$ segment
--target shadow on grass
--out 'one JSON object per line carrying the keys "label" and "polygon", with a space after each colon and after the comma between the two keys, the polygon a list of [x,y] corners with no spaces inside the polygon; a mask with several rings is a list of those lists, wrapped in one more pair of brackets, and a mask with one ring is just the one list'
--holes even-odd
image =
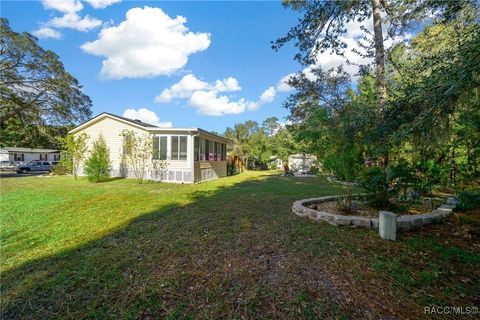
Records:
{"label": "shadow on grass", "polygon": [[[293,189],[290,181],[271,177],[265,177],[212,190],[200,190],[190,193],[191,204],[182,206],[176,204],[160,207],[132,221],[124,228],[109,235],[70,250],[32,261],[2,274],[2,314],[4,318],[132,318],[223,318],[268,316],[293,318],[303,317],[308,313],[327,316],[339,316],[346,310],[333,294],[320,285],[321,277],[289,272],[304,261],[303,252],[289,252],[299,244],[290,245],[299,235],[288,231],[297,219],[290,211],[292,201],[298,198],[333,192],[327,185]],[[299,229],[300,234],[313,232]],[[306,229],[319,229],[314,224]]]}
{"label": "shadow on grass", "polygon": [[[190,204],[181,206],[177,203],[159,207],[130,222],[127,226],[106,236],[52,256],[38,259],[2,273],[2,317],[8,319],[22,318],[43,319],[49,318],[148,319],[274,318],[281,319],[394,317],[401,318],[421,318],[424,310],[418,306],[427,301],[439,304],[474,303],[479,261],[468,250],[452,251],[448,255],[442,254],[449,247],[436,244],[447,237],[434,234],[448,228],[437,225],[432,233],[402,235],[406,241],[392,242],[379,241],[375,231],[343,228],[315,223],[291,214],[291,206],[294,200],[338,193],[339,189],[320,179],[299,181],[285,177],[265,176],[261,178],[212,189],[200,187],[188,194]],[[439,290],[438,279],[446,287]],[[458,279],[467,279],[472,282],[462,283]]]}

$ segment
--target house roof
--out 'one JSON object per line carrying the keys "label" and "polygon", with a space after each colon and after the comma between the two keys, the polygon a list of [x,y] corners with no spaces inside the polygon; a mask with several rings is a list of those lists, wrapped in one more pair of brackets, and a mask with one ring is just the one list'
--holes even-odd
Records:
{"label": "house roof", "polygon": [[102,117],[108,117],[115,118],[119,120],[148,131],[169,131],[173,132],[180,131],[197,132],[201,134],[222,140],[224,140],[231,144],[233,142],[229,139],[199,128],[173,128],[161,127],[143,122],[137,119],[132,119],[105,112],[103,112],[98,115],[84,122],[70,131],[70,133],[74,133],[78,131],[89,124]]}
{"label": "house roof", "polygon": [[9,152],[13,152],[32,153],[59,153],[60,151],[61,150],[51,149],[44,149],[34,148],[14,147],[6,147],[1,149]]}
{"label": "house roof", "polygon": [[160,128],[158,126],[143,122],[141,120],[137,119],[132,119],[120,116],[105,112],[101,113],[103,114],[107,114],[114,117],[119,118],[132,123],[148,128]]}
{"label": "house roof", "polygon": [[160,127],[154,125],[143,122],[137,119],[131,119],[113,114],[105,112],[102,112],[96,116],[80,124],[76,127],[71,130],[70,132],[74,132],[78,130],[80,128],[94,121],[103,116],[108,116],[120,119],[131,123],[137,126],[140,126],[146,128],[158,128]]}

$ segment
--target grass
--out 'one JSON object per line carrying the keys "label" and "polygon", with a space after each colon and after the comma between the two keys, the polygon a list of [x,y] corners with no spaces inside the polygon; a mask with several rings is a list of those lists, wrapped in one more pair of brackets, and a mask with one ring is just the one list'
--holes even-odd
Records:
{"label": "grass", "polygon": [[264,172],[249,172],[198,185],[181,185],[150,183],[139,185],[133,180],[115,180],[97,184],[65,177],[1,178],[1,305],[3,318],[54,318],[77,319],[87,318],[136,319],[287,318],[298,319],[335,318],[342,319],[372,317],[425,318],[423,306],[433,305],[479,306],[480,250],[478,240],[460,232],[466,222],[455,219],[416,232],[402,233],[398,242],[380,241],[375,230],[339,228],[295,216],[291,212],[292,202],[299,199],[339,193],[341,189],[320,178],[298,178],[280,177]]}

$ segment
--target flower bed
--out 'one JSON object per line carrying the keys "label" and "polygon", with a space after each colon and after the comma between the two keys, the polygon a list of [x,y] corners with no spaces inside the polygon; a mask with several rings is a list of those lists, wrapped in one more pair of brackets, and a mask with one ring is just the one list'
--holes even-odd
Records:
{"label": "flower bed", "polygon": [[[372,218],[360,216],[336,214],[309,208],[310,205],[316,204],[329,201],[335,201],[342,198],[343,196],[338,195],[336,196],[329,196],[317,198],[305,199],[294,202],[292,210],[297,216],[307,216],[312,219],[318,221],[323,221],[333,225],[339,225],[354,226],[378,229],[378,218]],[[401,230],[409,230],[421,227],[434,222],[438,222],[449,216],[457,204],[457,200],[450,196],[445,203],[429,213],[414,215],[401,215],[397,217],[397,228]]]}

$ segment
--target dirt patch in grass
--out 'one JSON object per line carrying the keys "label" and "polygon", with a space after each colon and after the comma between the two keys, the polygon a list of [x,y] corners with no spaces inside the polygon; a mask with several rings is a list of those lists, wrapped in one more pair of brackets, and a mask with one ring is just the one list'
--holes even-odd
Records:
{"label": "dirt patch in grass", "polygon": [[316,209],[316,210],[338,215],[353,215],[365,217],[378,217],[378,210],[374,209],[359,201],[355,201],[355,208],[349,212],[343,208],[341,204],[337,201],[325,201],[312,206]]}
{"label": "dirt patch in grass", "polygon": [[[336,200],[332,200],[308,205],[309,208],[337,215],[351,215],[372,218],[378,217],[379,209],[369,206],[366,202],[359,200],[353,200],[352,209],[350,211],[344,207],[340,201]],[[392,200],[390,208],[384,210],[392,211],[401,215],[413,215],[429,213],[433,210],[430,204],[423,204],[419,203],[407,204],[394,200]],[[437,201],[436,204],[439,205],[442,201]]]}

